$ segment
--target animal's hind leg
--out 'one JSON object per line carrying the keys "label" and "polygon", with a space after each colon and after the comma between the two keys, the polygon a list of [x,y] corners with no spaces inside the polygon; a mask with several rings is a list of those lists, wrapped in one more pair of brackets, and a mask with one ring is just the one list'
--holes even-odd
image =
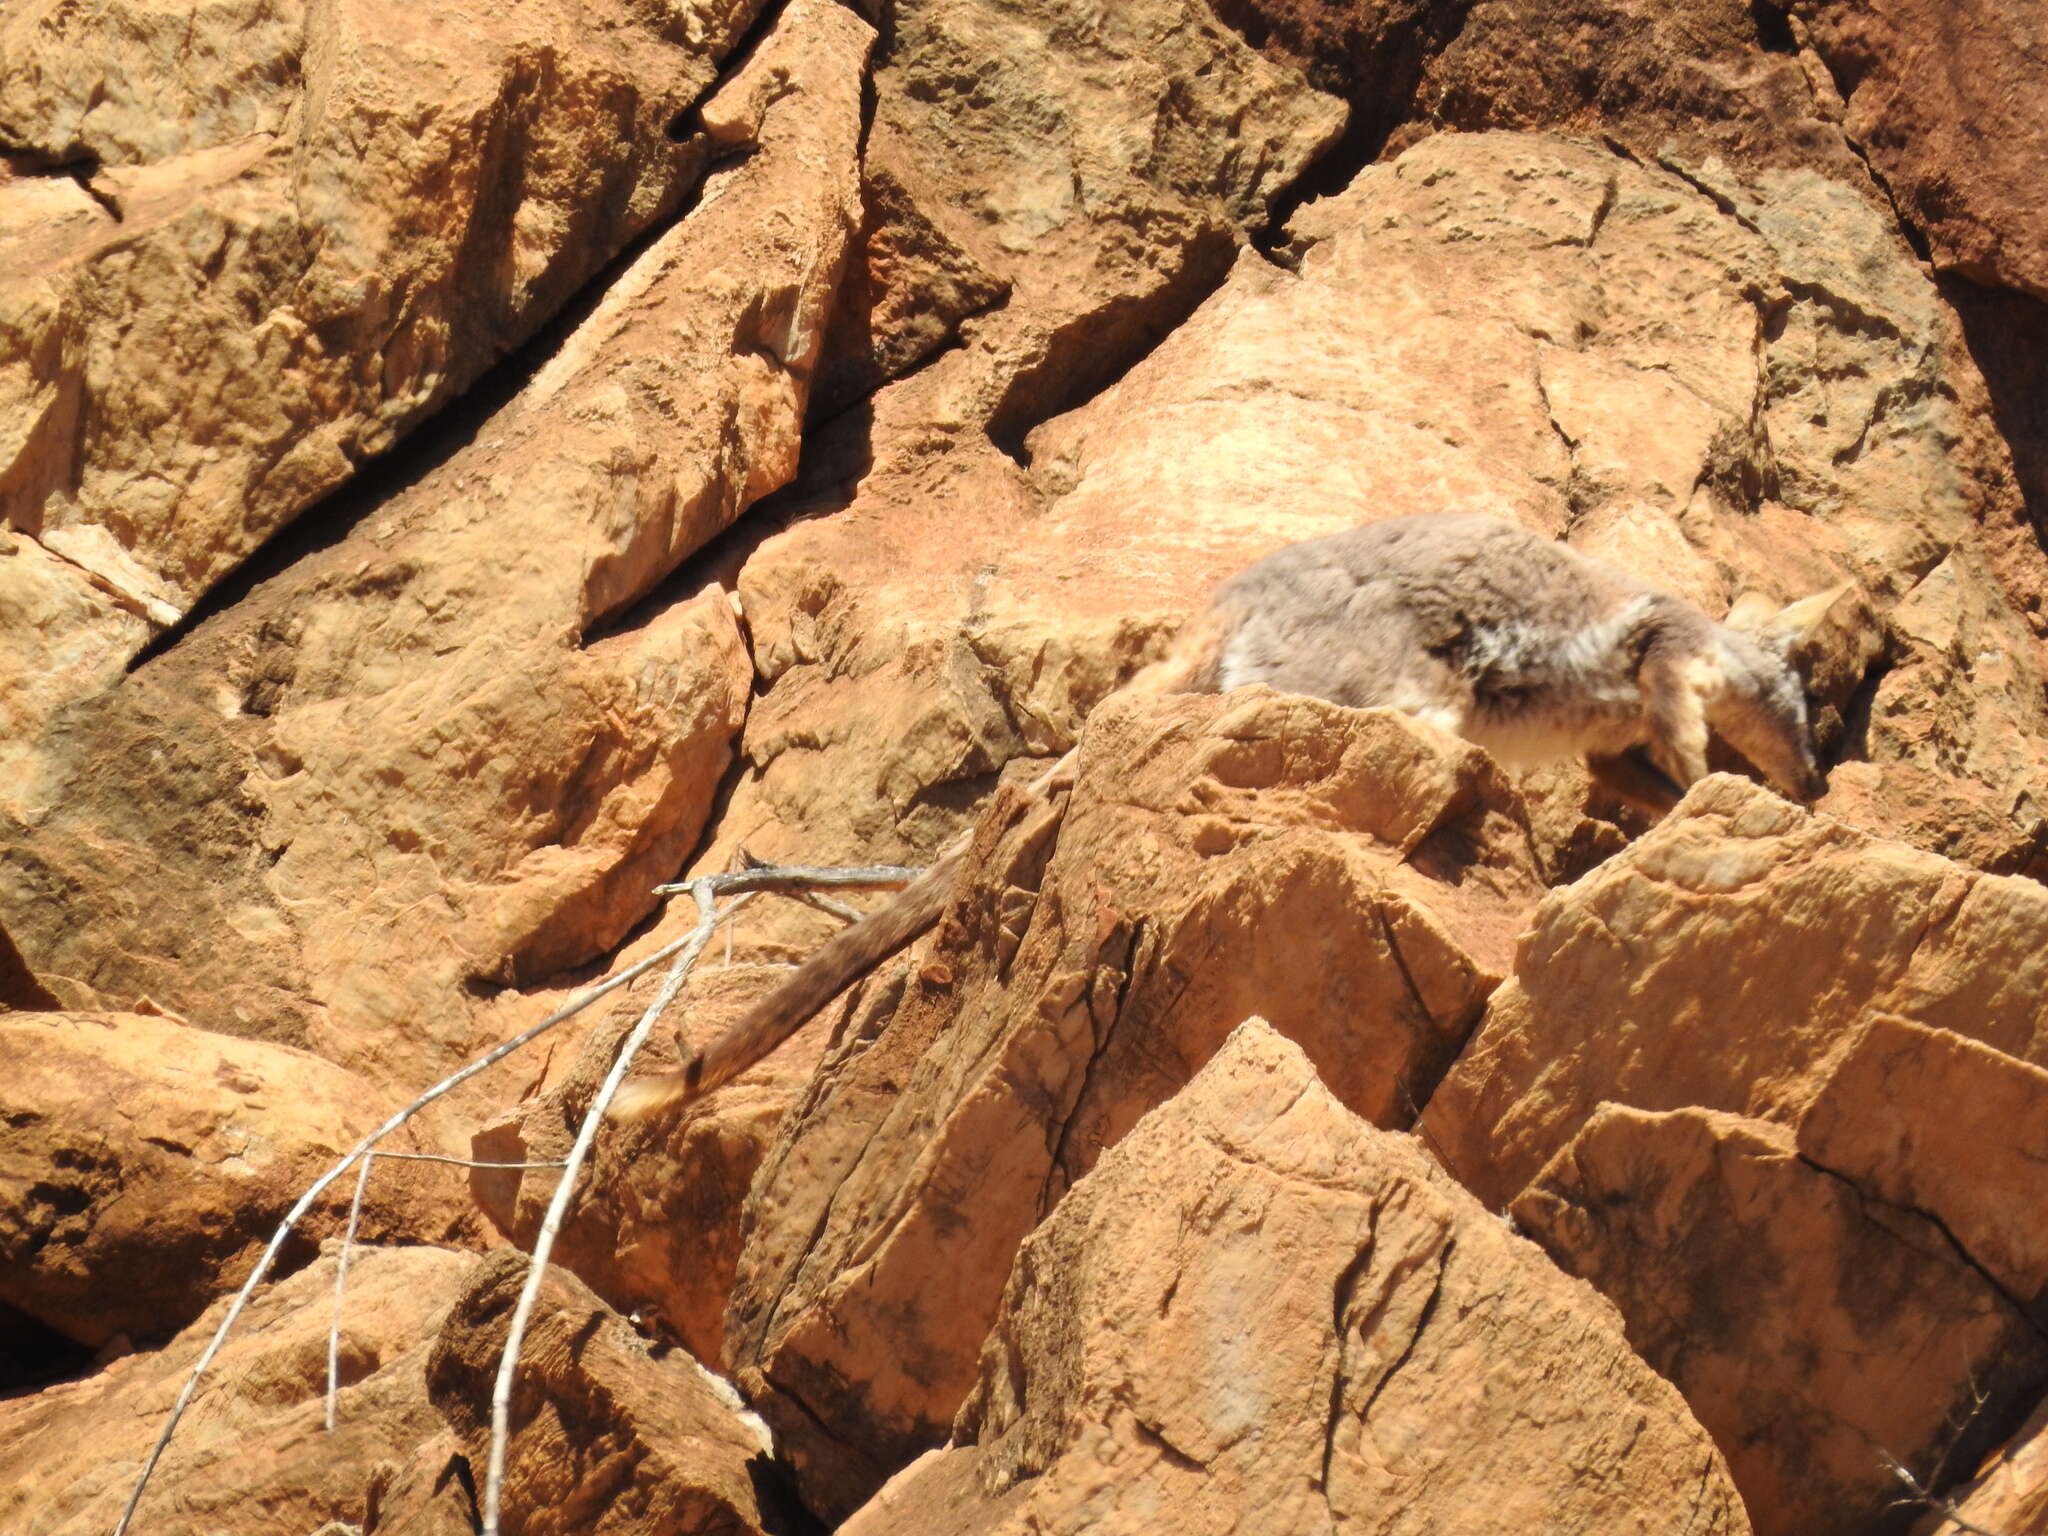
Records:
{"label": "animal's hind leg", "polygon": [[1646,748],[1651,761],[1682,791],[1706,774],[1708,731],[1705,707],[1706,678],[1703,663],[1692,657],[1675,657],[1668,649],[1652,651],[1640,668],[1637,679],[1647,728]]}

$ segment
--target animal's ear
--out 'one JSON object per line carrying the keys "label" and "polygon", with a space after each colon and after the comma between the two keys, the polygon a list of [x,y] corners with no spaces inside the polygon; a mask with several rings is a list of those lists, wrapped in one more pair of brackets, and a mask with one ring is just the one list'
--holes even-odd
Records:
{"label": "animal's ear", "polygon": [[1853,580],[1844,582],[1780,608],[1759,593],[1751,592],[1738,597],[1724,622],[1729,626],[1784,654],[1794,650],[1818,628],[1839,600],[1855,586]]}

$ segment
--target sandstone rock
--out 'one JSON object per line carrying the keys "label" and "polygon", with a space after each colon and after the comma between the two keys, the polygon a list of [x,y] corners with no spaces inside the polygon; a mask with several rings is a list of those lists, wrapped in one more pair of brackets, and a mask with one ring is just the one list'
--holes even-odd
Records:
{"label": "sandstone rock", "polygon": [[[0,1301],[88,1347],[159,1339],[187,1325],[211,1300],[239,1286],[288,1209],[324,1170],[384,1116],[349,1073],[300,1051],[218,1035],[143,1015],[0,1014],[0,1057],[10,1065],[0,1084]],[[464,1226],[460,1185],[452,1178],[422,1175],[417,1164],[385,1162],[369,1186],[361,1230],[369,1240],[445,1240]],[[321,1235],[338,1231],[346,1218],[352,1180],[308,1216],[285,1255],[287,1267],[305,1262]]]}
{"label": "sandstone rock", "polygon": [[[724,1362],[724,1313],[738,1263],[742,1211],[755,1173],[773,1143],[784,1113],[801,1095],[841,1015],[830,1007],[764,1062],[670,1125],[608,1125],[593,1147],[574,1205],[552,1250],[552,1263],[576,1275],[616,1309],[680,1341],[694,1357],[717,1369]],[[493,1162],[559,1161],[565,1156],[626,1034],[660,987],[660,970],[618,993],[616,1003],[593,1025],[575,1059],[549,1086],[499,1115],[473,1138],[471,1156]],[[748,965],[721,967],[708,956],[671,1005],[674,1033],[694,1048],[708,1045],[753,1002],[787,975],[782,968]],[[530,1250],[560,1175],[555,1169],[477,1170],[471,1175],[476,1202],[507,1237]],[[659,1029],[635,1065],[638,1071],[676,1064]]]}
{"label": "sandstone rock", "polygon": [[1200,1074],[1107,1153],[1021,1248],[951,1447],[912,1465],[844,1528],[848,1532],[1322,1531],[1335,1528],[1389,1532],[1749,1530],[1723,1464],[1670,1388],[1631,1355],[1609,1308],[1555,1271],[1457,1189],[1412,1141],[1366,1127],[1328,1094],[1299,1050],[1255,1020],[1237,1030]]}
{"label": "sandstone rock", "polygon": [[1008,301],[1012,285],[986,268],[921,211],[921,204],[938,201],[920,166],[909,163],[894,166],[864,165],[862,229],[850,269],[837,296],[810,410],[814,418],[830,416],[911,370],[958,337],[959,323]]}
{"label": "sandstone rock", "polygon": [[525,338],[700,178],[707,144],[667,132],[713,83],[719,62],[752,18],[749,4],[712,4],[673,18],[559,5],[404,8],[373,0],[312,7],[283,0],[222,0],[173,15],[126,0],[79,7],[38,1],[11,9],[0,37],[0,137],[33,164],[84,167],[99,203],[79,189],[67,214],[18,231],[0,256],[9,318],[0,343],[0,509],[27,534],[85,542],[159,586],[161,600],[181,610],[261,541]]}
{"label": "sandstone rock", "polygon": [[1454,37],[1427,64],[1412,108],[1416,122],[1465,130],[1497,128],[1592,131],[1628,145],[1645,159],[1670,151],[1692,160],[1718,155],[1743,168],[1807,166],[1879,196],[1840,133],[1838,100],[1815,63],[1802,57],[1788,21],[1773,5],[1736,0],[1480,0],[1463,12]]}
{"label": "sandstone rock", "polygon": [[[1201,0],[1159,0],[1082,12],[1062,3],[926,0],[892,9],[863,159],[871,231],[845,303],[871,306],[872,351],[842,314],[829,384],[834,402],[879,374],[904,368],[956,329],[960,344],[810,437],[805,476],[770,522],[735,555],[762,687],[742,749],[749,770],[697,868],[724,868],[741,842],[762,858],[921,861],[947,840],[1010,759],[1066,751],[1080,717],[1161,625],[1155,616],[1133,620],[1108,656],[1054,613],[1038,615],[1026,644],[1040,656],[1044,699],[1016,698],[1008,662],[991,667],[977,614],[988,571],[1040,511],[1041,499],[1018,463],[1023,436],[1044,417],[1082,400],[1142,355],[1224,278],[1236,250],[1338,131],[1343,112],[1232,37]],[[748,926],[777,957],[810,945],[823,927],[765,915]]]}
{"label": "sandstone rock", "polygon": [[[1853,186],[1799,163],[1742,176],[1713,161],[1650,167],[1601,148],[1530,135],[1439,135],[1296,216],[1298,271],[1245,256],[1219,291],[1102,395],[1028,435],[1029,475],[972,436],[973,412],[939,406],[965,388],[974,349],[948,353],[819,446],[819,467],[787,512],[802,520],[749,555],[739,573],[764,682],[743,746],[752,771],[700,867],[718,867],[741,839],[763,856],[912,857],[944,840],[955,808],[1016,754],[1064,751],[1084,714],[1198,604],[1209,585],[1280,544],[1400,513],[1471,507],[1506,514],[1660,581],[1719,614],[1745,588],[1785,600],[1856,577],[1886,619],[1842,650],[1865,664],[1831,681],[1826,725],[1842,815],[1988,869],[2048,870],[2042,653],[2018,606],[2048,584],[2040,552],[1987,529],[1985,493],[1957,464],[1974,377],[1939,295],[1883,213]],[[1582,822],[1578,789],[1562,813],[1539,815],[1552,868],[1573,872],[1616,844]]]}
{"label": "sandstone rock", "polygon": [[[505,1536],[577,1532],[672,1536],[705,1531],[750,1536],[761,1531],[763,1518],[750,1466],[770,1449],[767,1438],[688,1356],[674,1350],[655,1358],[629,1328],[574,1278],[551,1268],[529,1325],[513,1392],[502,1511]],[[501,1251],[480,1264],[441,1328],[426,1374],[433,1401],[458,1432],[473,1467],[486,1466],[492,1394],[512,1313],[528,1268],[522,1256]]]}
{"label": "sandstone rock", "polygon": [[896,1468],[939,1439],[967,1390],[1017,1245],[1109,1145],[1190,1079],[1240,1019],[1258,1011],[1305,1050],[1339,1101],[1380,1125],[1406,1125],[1477,1014],[1539,885],[1511,792],[1479,752],[1403,717],[1255,691],[1225,698],[1118,700],[1099,709],[1082,741],[1077,788],[1048,805],[1003,795],[978,830],[968,879],[888,1023],[829,1058],[755,1180],[727,1331],[727,1353],[744,1391],[774,1427],[812,1505],[834,1517],[855,1508]]}
{"label": "sandstone rock", "polygon": [[7,786],[0,895],[25,958],[69,1002],[151,997],[207,1026],[305,1046],[361,1071],[392,1097],[531,1018],[525,998],[489,999],[493,983],[529,982],[607,951],[640,921],[703,827],[746,705],[751,666],[722,593],[652,592],[683,558],[794,470],[806,388],[857,209],[855,171],[867,26],[839,6],[793,4],[701,114],[705,134],[736,154],[693,212],[640,255],[587,322],[472,442],[384,503],[334,546],[307,557],[109,692],[64,714],[27,781]]}
{"label": "sandstone rock", "polygon": [[2031,1309],[2048,1299],[2048,1236],[2042,1231],[2039,1169],[2048,1159],[2048,1072],[1951,1032],[1878,1017],[1857,1035],[1799,1119],[1796,1141],[1800,1155],[1888,1203],[1927,1214],[2010,1298]]}
{"label": "sandstone rock", "polygon": [[1427,1106],[1421,1127],[1462,1182],[1492,1208],[1507,1202],[1567,1143],[1603,1100],[1653,1111],[1699,1106],[1791,1123],[1816,1096],[1838,1049],[1869,1016],[1884,1015],[1958,1033],[2025,1061],[2048,1065],[2048,891],[2029,879],[1988,876],[1805,812],[1744,782],[1717,776],[1701,783],[1663,824],[1585,879],[1543,901],[1520,945],[1513,978],[1493,996],[1484,1021]]}
{"label": "sandstone rock", "polygon": [[1793,0],[1792,8],[1807,24],[1813,46],[1826,61],[1847,103],[1844,127],[1929,244],[1935,263],[1981,283],[2011,287],[2048,300],[2048,205],[2033,169],[2048,141],[2048,109],[2038,88],[2047,35],[2038,10],[2024,0],[1969,0],[1961,5],[1929,0],[1877,0],[1849,5],[1838,0]]}
{"label": "sandstone rock", "polygon": [[1620,1308],[1633,1349],[1677,1388],[1721,1449],[1757,1532],[1818,1536],[1902,1529],[1912,1517],[1895,1502],[1901,1487],[1887,1456],[1924,1479],[1948,1458],[1967,1466],[1972,1446],[1953,1443],[1980,1396],[1988,1406],[1967,1432],[1979,1449],[2022,1414],[2048,1381],[2048,1344],[2022,1314],[1922,1216],[1865,1196],[1835,1174],[1801,1160],[1789,1128],[1696,1109],[1658,1115],[1604,1104],[1511,1206],[1514,1219],[1569,1272],[1589,1280]]}
{"label": "sandstone rock", "polygon": [[[459,1536],[472,1530],[459,1451],[427,1399],[425,1365],[430,1344],[472,1258],[432,1247],[359,1250],[350,1264],[340,1347],[341,1381],[335,1433],[323,1427],[335,1260],[327,1257],[256,1297],[212,1366],[142,1497],[132,1529],[181,1536],[262,1536],[280,1530],[312,1531],[331,1520],[353,1529]],[[23,1536],[103,1536],[111,1530],[198,1354],[218,1326],[224,1299],[163,1350],[124,1357],[94,1376],[0,1403],[0,1525]]]}

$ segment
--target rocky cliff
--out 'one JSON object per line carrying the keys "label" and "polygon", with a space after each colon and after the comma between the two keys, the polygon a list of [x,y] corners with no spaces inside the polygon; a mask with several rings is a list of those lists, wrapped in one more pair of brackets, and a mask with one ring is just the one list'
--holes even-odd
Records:
{"label": "rocky cliff", "polygon": [[[972,835],[946,917],[747,1076],[674,1121],[602,1132],[545,1275],[510,1403],[505,1532],[1395,1532],[2048,1533],[2048,202],[2048,19],[2028,0],[605,0],[399,6],[384,0],[18,0],[0,11],[0,1528],[43,1536],[112,1530],[185,1380],[285,1213],[323,1170],[427,1086],[691,930],[695,906],[652,888],[744,862],[917,864]],[[1844,589],[1803,653],[1829,789],[1810,809],[1716,775],[1653,827],[1568,766],[1519,777],[1423,722],[1275,694],[1119,696],[1220,579],[1281,544],[1397,515],[1484,509],[1634,571],[1706,608]],[[209,1371],[133,1513],[137,1532],[467,1533],[479,1521],[498,1361],[559,1163],[658,977],[650,973],[412,1117],[371,1171],[315,1201]],[[714,941],[646,1055],[652,1067],[714,1037],[841,919],[763,896]],[[1074,774],[1035,798],[1018,785],[1071,749]]]}

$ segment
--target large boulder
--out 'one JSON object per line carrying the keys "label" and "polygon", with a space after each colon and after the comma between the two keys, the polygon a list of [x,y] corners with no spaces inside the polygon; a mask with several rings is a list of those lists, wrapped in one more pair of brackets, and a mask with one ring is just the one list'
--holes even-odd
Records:
{"label": "large boulder", "polygon": [[732,155],[699,206],[636,257],[591,316],[483,431],[354,526],[106,692],[69,709],[0,783],[0,902],[28,965],[68,1004],[122,1007],[144,995],[202,1025],[306,1047],[359,1070],[393,1101],[529,1018],[525,997],[503,992],[604,954],[640,923],[705,826],[746,707],[752,671],[740,629],[722,593],[657,588],[678,563],[794,471],[806,390],[855,221],[861,85],[871,29],[842,7],[810,1],[789,7],[697,114],[704,133]]}
{"label": "large boulder", "polygon": [[755,1179],[727,1327],[726,1356],[822,1511],[844,1515],[917,1452],[937,1443],[969,1388],[1017,1246],[1099,1156],[1192,1077],[1239,1021],[1255,1011],[1301,1045],[1340,1102],[1380,1126],[1409,1124],[1493,989],[1540,882],[1513,792],[1477,750],[1390,711],[1355,711],[1260,691],[1220,698],[1117,700],[1097,712],[1083,738],[1072,797],[1004,794],[979,827],[963,885],[890,1015],[858,1024],[820,1070]]}
{"label": "large boulder", "polygon": [[1635,1357],[1605,1303],[1557,1271],[1459,1190],[1413,1140],[1366,1126],[1324,1088],[1301,1051],[1255,1019],[1239,1028],[1186,1088],[1149,1114],[1083,1178],[1021,1248],[950,1446],[913,1464],[843,1528],[851,1536],[909,1529],[932,1533],[1274,1532],[1477,1533],[1748,1532],[1724,1463],[1668,1384]]}
{"label": "large boulder", "polygon": [[168,625],[267,539],[524,341],[700,182],[714,145],[686,121],[753,17],[749,0],[651,13],[630,4],[406,7],[383,0],[224,0],[171,10],[134,0],[80,6],[31,0],[0,20],[0,136],[21,176],[0,184],[0,364],[0,521],[57,555],[45,607],[62,611],[67,644],[124,654],[136,641],[135,618]]}
{"label": "large boulder", "polygon": [[1676,1387],[1721,1448],[1756,1530],[1769,1536],[1852,1536],[1903,1529],[1911,1520],[1897,1466],[1925,1485],[1962,1468],[2023,1415],[2048,1384],[2048,1345],[2035,1324],[1924,1215],[1874,1197],[1806,1157],[1787,1127],[1696,1109],[1655,1115],[1608,1104],[1596,1112],[1511,1206],[1514,1220],[1568,1272],[1588,1280],[1620,1308],[1632,1349]]}
{"label": "large boulder", "polygon": [[2027,1062],[2048,1064],[2048,891],[2032,879],[1992,876],[1855,830],[1729,777],[1701,783],[1662,825],[1580,882],[1545,899],[1521,942],[1513,979],[1493,995],[1485,1020],[1426,1108],[1422,1126],[1462,1181],[1492,1207],[1508,1202],[1606,1101],[1657,1112],[1699,1106],[1793,1124],[1823,1086],[1836,1055],[1872,1016],[1886,1015],[1957,1033]]}

